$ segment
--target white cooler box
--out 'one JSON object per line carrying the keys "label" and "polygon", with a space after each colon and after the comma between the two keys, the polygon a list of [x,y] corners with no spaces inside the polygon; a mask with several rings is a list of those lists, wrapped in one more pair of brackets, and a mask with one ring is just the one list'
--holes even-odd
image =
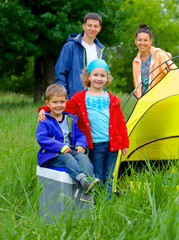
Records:
{"label": "white cooler box", "polygon": [[63,212],[69,211],[71,210],[80,212],[92,208],[94,205],[94,203],[85,203],[80,201],[80,197],[84,189],[78,184],[70,177],[66,171],[66,168],[58,168],[58,170],[37,166],[37,179],[38,185],[42,186],[42,190],[40,196],[40,216],[44,215],[47,220],[51,218],[56,217]]}

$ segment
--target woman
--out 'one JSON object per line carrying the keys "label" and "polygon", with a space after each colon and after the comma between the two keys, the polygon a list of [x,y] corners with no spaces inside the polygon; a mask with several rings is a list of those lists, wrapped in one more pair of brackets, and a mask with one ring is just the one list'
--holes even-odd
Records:
{"label": "woman", "polygon": [[[161,65],[160,67],[155,70],[154,69],[161,64],[167,60],[171,58],[171,54],[159,48],[154,48],[156,47],[151,46],[152,42],[152,35],[149,27],[145,24],[141,24],[135,36],[135,43],[139,51],[136,57],[133,61],[133,69],[134,87],[136,88],[141,82],[142,80],[142,84],[136,89],[135,94],[138,98],[142,96],[142,94],[152,87],[153,86],[163,78],[163,77],[167,72],[167,70],[161,71],[164,69],[169,65],[173,63],[170,61],[166,64]],[[177,68],[174,64],[169,67],[172,68]],[[148,74],[153,70],[154,70],[149,77]]]}

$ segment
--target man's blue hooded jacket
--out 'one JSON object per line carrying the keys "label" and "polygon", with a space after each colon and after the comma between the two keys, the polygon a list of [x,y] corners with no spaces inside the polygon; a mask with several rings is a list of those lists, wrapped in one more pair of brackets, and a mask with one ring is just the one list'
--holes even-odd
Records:
{"label": "man's blue hooded jacket", "polygon": [[[68,97],[68,99],[75,93],[79,91],[84,90],[84,86],[83,85],[82,80],[80,77],[82,70],[86,67],[87,61],[86,51],[84,47],[82,45],[82,39],[83,33],[79,34],[77,33],[73,33],[69,35],[66,45],[65,43],[62,49],[60,56],[55,66],[55,77],[56,83],[63,85],[66,89]],[[95,38],[94,43],[96,44],[97,50],[97,57],[101,59],[105,59],[104,54],[104,46],[99,42],[97,38]]]}

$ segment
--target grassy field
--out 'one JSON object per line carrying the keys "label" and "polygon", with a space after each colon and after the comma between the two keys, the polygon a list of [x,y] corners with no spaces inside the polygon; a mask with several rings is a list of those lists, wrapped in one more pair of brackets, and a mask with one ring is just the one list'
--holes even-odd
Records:
{"label": "grassy field", "polygon": [[[174,163],[170,163],[161,170],[154,168],[143,169],[141,173],[132,172],[130,177],[126,176],[119,179],[119,196],[114,197],[110,202],[107,200],[104,193],[100,194],[92,211],[86,212],[84,217],[77,216],[71,211],[65,212],[55,221],[50,223],[44,222],[43,216],[40,218],[38,214],[38,202],[40,189],[37,185],[36,174],[36,168],[37,162],[36,157],[39,147],[36,141],[35,133],[37,125],[37,108],[42,104],[35,105],[31,98],[22,95],[8,94],[0,94],[0,107],[1,107],[0,120],[0,179],[1,184],[0,191],[0,240],[12,239],[14,240],[18,239],[41,240],[45,239],[84,240],[111,240],[115,239],[120,240],[177,240],[179,235],[179,195],[176,187],[178,183],[178,166],[174,166]],[[134,191],[129,190],[127,183],[133,179]],[[120,96],[123,100],[127,99],[127,95]],[[175,167],[175,171],[169,171]]]}

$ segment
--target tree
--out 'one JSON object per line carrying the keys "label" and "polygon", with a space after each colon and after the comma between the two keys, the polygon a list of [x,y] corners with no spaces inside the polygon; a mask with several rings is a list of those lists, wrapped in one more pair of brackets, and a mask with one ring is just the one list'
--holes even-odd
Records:
{"label": "tree", "polygon": [[9,79],[11,75],[19,75],[25,71],[26,65],[28,61],[27,57],[32,55],[36,50],[36,48],[32,42],[36,40],[36,35],[31,33],[32,28],[34,19],[29,10],[30,9],[25,9],[17,5],[15,1],[6,3],[0,3],[0,40],[1,38],[0,47],[0,75],[1,77],[5,74]]}
{"label": "tree", "polygon": [[118,41],[114,47],[109,48],[109,52],[113,55],[110,58],[111,71],[113,74],[115,80],[110,87],[113,90],[118,89],[124,92],[128,91],[132,91],[133,87],[132,62],[137,53],[137,48],[134,43],[135,33],[138,30],[140,23],[144,22],[150,27],[153,37],[153,45],[161,48],[172,53],[172,56],[175,56],[179,54],[179,46],[178,42],[179,36],[179,32],[178,9],[177,0],[144,0],[124,0],[121,5],[116,2],[116,10],[115,14],[116,22],[115,28],[116,38]]}
{"label": "tree", "polygon": [[[178,43],[179,35],[179,28],[177,0],[113,0],[98,0],[92,1],[82,0],[58,0],[60,1],[52,0],[7,0],[0,3],[0,36],[1,40],[0,47],[0,70],[1,82],[8,87],[11,86],[10,90],[14,90],[12,88],[14,81],[18,82],[16,90],[20,91],[20,83],[25,91],[29,91],[30,84],[35,83],[34,92],[34,101],[41,100],[44,90],[48,85],[54,82],[54,66],[59,55],[62,47],[71,32],[81,32],[83,19],[84,15],[88,12],[98,12],[103,18],[102,30],[97,37],[106,47],[106,59],[110,67],[111,72],[115,79],[110,87],[113,90],[122,91],[124,92],[133,90],[132,75],[132,62],[137,53],[137,49],[134,43],[135,33],[140,23],[144,22],[151,27],[154,39],[154,45],[172,53],[173,56],[179,54],[179,47]],[[30,65],[34,72],[35,81],[32,80],[32,76],[25,74]],[[27,78],[23,79],[24,75]]]}
{"label": "tree", "polygon": [[59,50],[67,37],[66,31],[69,29],[74,27],[75,30],[79,30],[79,24],[73,25],[75,24],[70,24],[68,19],[68,15],[71,9],[70,2],[62,1],[57,1],[53,0],[51,1],[45,0],[41,1],[23,0],[18,1],[23,7],[27,9],[27,8],[31,10],[31,13],[34,18],[34,28],[33,30],[37,37],[33,43],[38,49],[34,56],[35,56],[34,65],[35,87],[34,101],[40,100],[43,93],[44,88],[53,83],[55,79],[54,68],[57,56],[57,52],[59,54],[60,50]]}
{"label": "tree", "polygon": [[[49,0],[19,0],[11,2],[7,1],[1,4],[1,13],[4,25],[4,29],[0,31],[3,36],[7,36],[2,46],[6,46],[6,42],[10,43],[11,48],[8,47],[6,58],[0,60],[5,64],[1,72],[9,75],[14,74],[18,74],[24,70],[28,55],[29,56],[34,56],[34,62],[35,90],[34,99],[36,101],[41,100],[44,88],[53,83],[55,78],[54,73],[54,66],[63,45],[66,41],[69,33],[74,32],[82,32],[82,22],[85,14],[90,11],[96,11],[96,8],[103,13],[104,1],[97,0],[93,2],[77,0],[72,0],[68,1],[62,0],[58,1],[54,0],[49,1]],[[3,47],[2,49],[1,56],[3,56]],[[9,74],[7,69],[10,69]],[[19,72],[17,71],[19,66]]]}

